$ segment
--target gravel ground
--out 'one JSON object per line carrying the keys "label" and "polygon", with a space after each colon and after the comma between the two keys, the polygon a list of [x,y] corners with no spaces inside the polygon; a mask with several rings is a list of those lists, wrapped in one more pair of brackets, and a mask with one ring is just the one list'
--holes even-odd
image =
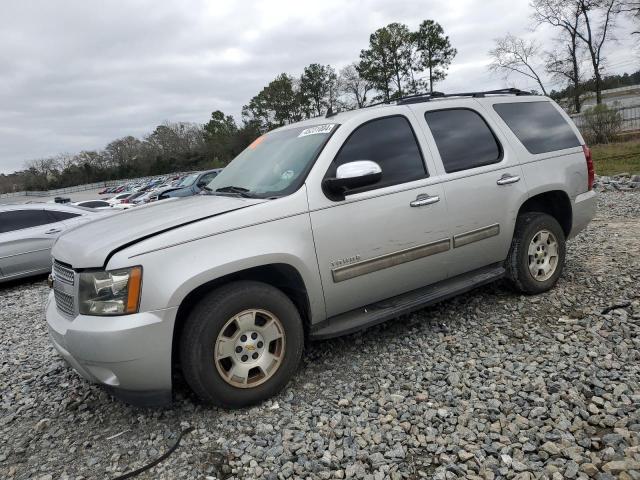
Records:
{"label": "gravel ground", "polygon": [[[599,217],[569,246],[566,271],[553,291],[534,297],[516,295],[500,284],[491,285],[388,324],[339,339],[311,344],[297,377],[281,395],[255,408],[229,412],[203,406],[182,386],[172,407],[163,409],[137,409],[124,404],[77,376],[56,354],[47,337],[43,311],[48,290],[43,279],[0,288],[0,478],[111,478],[152,461],[173,444],[182,428],[195,427],[168,459],[137,478],[438,478],[552,478],[640,479],[640,193],[614,191],[601,194]],[[624,305],[603,314],[607,306]]]}

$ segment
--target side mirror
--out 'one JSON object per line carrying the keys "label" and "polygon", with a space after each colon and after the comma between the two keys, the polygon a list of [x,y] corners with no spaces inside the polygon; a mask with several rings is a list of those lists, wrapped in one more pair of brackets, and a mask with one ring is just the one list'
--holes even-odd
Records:
{"label": "side mirror", "polygon": [[326,178],[322,183],[324,191],[329,194],[332,199],[343,200],[346,192],[353,189],[371,185],[379,181],[382,176],[382,171],[380,166],[375,162],[368,160],[358,160],[340,165],[337,169],[335,178]]}

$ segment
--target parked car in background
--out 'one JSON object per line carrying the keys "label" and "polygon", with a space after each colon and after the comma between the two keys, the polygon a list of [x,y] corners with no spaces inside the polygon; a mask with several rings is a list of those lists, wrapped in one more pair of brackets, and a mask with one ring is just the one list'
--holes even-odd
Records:
{"label": "parked car in background", "polygon": [[61,233],[74,227],[100,217],[106,213],[67,204],[43,203],[41,204],[11,205],[0,205],[0,282],[28,276],[46,273],[51,270],[51,247]]}
{"label": "parked car in background", "polygon": [[158,197],[161,199],[176,197],[183,197],[192,196],[200,193],[223,169],[214,169],[193,174],[186,177],[173,189],[164,192]]}
{"label": "parked car in background", "polygon": [[164,196],[166,192],[171,192],[175,190],[175,188],[170,186],[162,186],[155,189],[148,194],[147,198],[145,198],[144,203],[154,202],[160,200],[164,200],[170,197]]}
{"label": "parked car in background", "polygon": [[140,191],[136,191],[138,192],[133,193],[127,197],[122,199],[120,203],[123,204],[132,204],[135,199],[145,194],[145,192]]}
{"label": "parked car in background", "polygon": [[150,201],[150,197],[154,194],[155,190],[149,190],[147,191],[141,191],[142,195],[138,196],[135,198],[131,200],[130,204],[133,205],[139,205],[147,203],[151,202]]}
{"label": "parked car in background", "polygon": [[107,202],[113,205],[113,204],[117,204],[122,203],[123,200],[127,198],[133,194],[132,192],[124,192],[116,195],[108,199]]}
{"label": "parked car in background", "polygon": [[88,201],[83,201],[72,203],[75,205],[81,207],[94,209],[105,208],[111,208],[112,204],[105,200],[86,200]]}

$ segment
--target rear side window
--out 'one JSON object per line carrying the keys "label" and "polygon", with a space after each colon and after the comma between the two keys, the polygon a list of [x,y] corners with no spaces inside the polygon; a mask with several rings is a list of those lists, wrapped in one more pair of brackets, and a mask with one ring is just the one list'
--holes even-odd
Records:
{"label": "rear side window", "polygon": [[473,110],[460,108],[443,110],[429,111],[425,113],[425,119],[431,131],[437,146],[446,172],[451,173],[500,162],[502,155],[502,150],[495,136],[483,118]]}
{"label": "rear side window", "polygon": [[535,154],[550,152],[580,146],[579,140],[568,123],[551,103],[546,102],[526,102],[493,104],[493,108],[530,153]]}
{"label": "rear side window", "polygon": [[413,181],[427,176],[423,158],[413,131],[409,122],[404,116],[393,116],[370,121],[357,128],[344,143],[334,160],[327,176],[333,176],[338,166],[354,161],[363,160],[370,160],[379,164],[382,171],[382,177],[380,181],[372,186],[365,187],[355,191],[364,191],[398,184]]}
{"label": "rear side window", "polygon": [[61,221],[73,218],[79,216],[79,214],[72,213],[68,212],[54,210],[50,210],[48,211],[49,215],[53,218],[53,221]]}
{"label": "rear side window", "polygon": [[50,218],[44,210],[17,210],[0,213],[0,233],[5,233],[18,230],[35,227],[51,223],[55,223],[54,219]]}

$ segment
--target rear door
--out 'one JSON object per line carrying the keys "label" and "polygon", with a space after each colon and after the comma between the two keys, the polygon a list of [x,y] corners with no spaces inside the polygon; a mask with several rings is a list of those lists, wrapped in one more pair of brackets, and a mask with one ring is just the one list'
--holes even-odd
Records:
{"label": "rear door", "polygon": [[5,278],[30,273],[46,272],[50,267],[51,261],[50,250],[56,238],[64,228],[64,223],[55,220],[43,209],[27,209],[23,210],[9,210],[1,213],[2,218],[0,222],[0,267]]}
{"label": "rear door", "polygon": [[479,102],[466,100],[449,100],[418,105],[413,108],[421,119],[427,137],[432,144],[444,182],[449,230],[453,238],[449,274],[453,276],[505,260],[509,251],[519,207],[526,198],[527,192],[520,165],[507,140],[501,132],[491,125],[491,116]]}

